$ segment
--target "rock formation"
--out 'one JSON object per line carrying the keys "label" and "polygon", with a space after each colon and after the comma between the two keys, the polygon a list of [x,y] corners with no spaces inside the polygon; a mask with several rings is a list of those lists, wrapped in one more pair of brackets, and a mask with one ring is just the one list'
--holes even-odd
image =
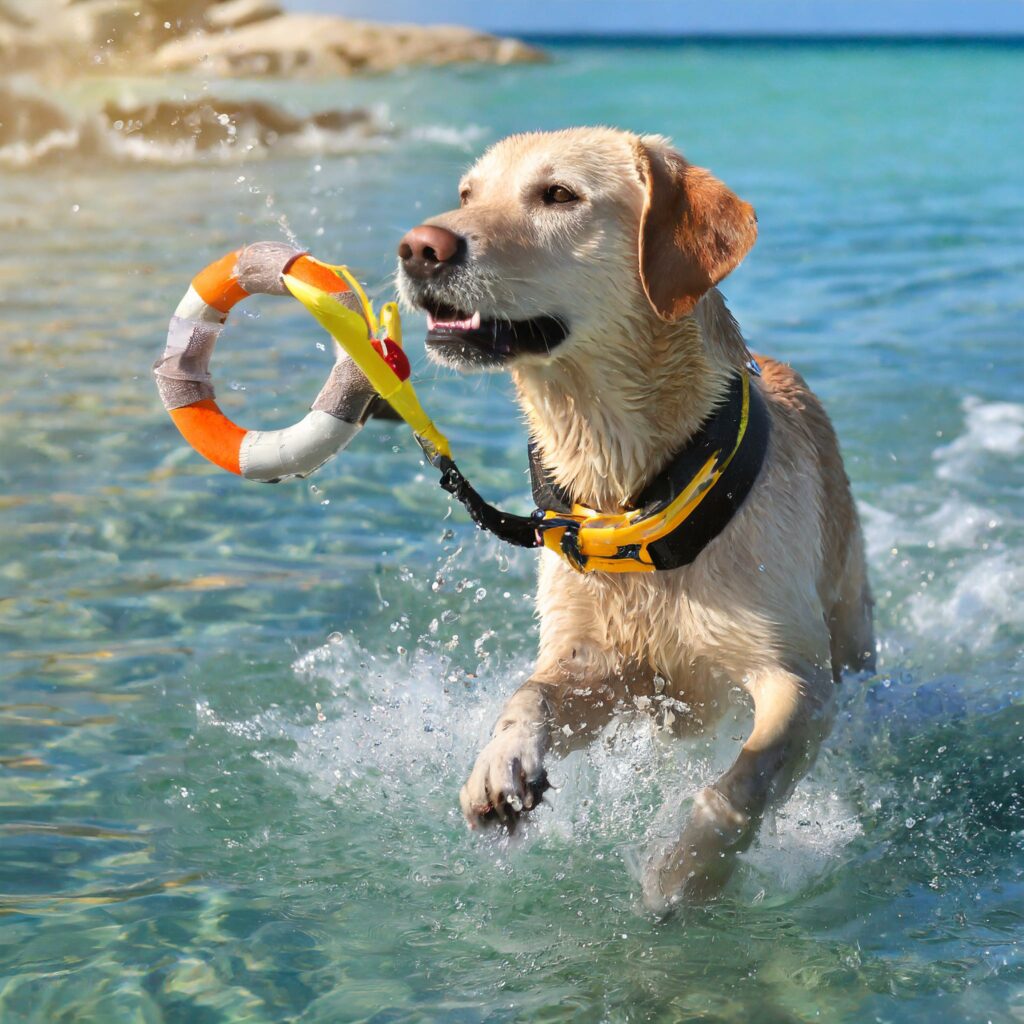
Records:
{"label": "rock formation", "polygon": [[28,70],[59,75],[79,74],[94,70],[131,73],[200,72],[205,76],[296,75],[345,75],[357,72],[381,72],[409,66],[475,62],[503,64],[544,59],[541,53],[521,42],[463,28],[447,26],[384,25],[325,15],[286,14],[273,0],[34,0],[30,5],[0,0],[0,66],[7,71]]}

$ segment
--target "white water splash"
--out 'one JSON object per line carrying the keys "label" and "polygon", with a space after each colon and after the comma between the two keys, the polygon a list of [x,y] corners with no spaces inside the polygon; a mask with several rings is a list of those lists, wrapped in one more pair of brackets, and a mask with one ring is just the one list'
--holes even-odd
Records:
{"label": "white water splash", "polygon": [[1019,554],[1007,552],[972,563],[950,589],[929,590],[913,595],[908,602],[909,619],[918,635],[945,644],[957,644],[979,652],[991,643],[1002,627],[1022,625],[1024,614],[1020,597],[1024,590],[1024,568]]}
{"label": "white water splash", "polygon": [[975,396],[968,396],[961,401],[965,419],[965,433],[948,445],[938,448],[933,454],[938,465],[935,473],[940,479],[953,480],[976,470],[978,457],[982,455],[1015,458],[1024,455],[1024,405],[1010,402],[985,402]]}
{"label": "white water splash", "polygon": [[[403,655],[370,653],[350,638],[339,637],[299,658],[293,668],[301,681],[329,680],[333,698],[311,707],[309,716],[300,724],[274,711],[244,723],[217,723],[206,708],[199,712],[206,725],[219,725],[242,739],[287,737],[296,742],[292,754],[267,756],[267,763],[302,781],[318,797],[341,803],[354,798],[386,815],[394,814],[393,794],[401,792],[403,805],[427,829],[437,820],[459,823],[458,793],[505,697],[527,674],[527,664],[499,672],[502,694],[489,682],[470,679],[440,652],[422,649]],[[502,831],[465,836],[466,850],[495,863],[513,858],[521,864],[535,844],[553,842],[601,851],[611,845],[625,861],[624,870],[637,878],[651,842],[679,833],[694,795],[729,765],[749,727],[749,711],[740,703],[707,737],[679,739],[659,729],[648,716],[635,714],[619,717],[588,748],[547,764],[554,790],[511,841]],[[829,866],[861,829],[842,797],[838,770],[821,764],[780,812],[742,863],[758,884],[743,886],[749,898],[760,885],[796,890]]]}
{"label": "white water splash", "polygon": [[412,128],[409,133],[410,137],[417,142],[425,142],[458,149],[465,152],[471,152],[478,143],[487,136],[488,132],[484,127],[474,124],[470,124],[459,127],[441,124],[427,124]]}

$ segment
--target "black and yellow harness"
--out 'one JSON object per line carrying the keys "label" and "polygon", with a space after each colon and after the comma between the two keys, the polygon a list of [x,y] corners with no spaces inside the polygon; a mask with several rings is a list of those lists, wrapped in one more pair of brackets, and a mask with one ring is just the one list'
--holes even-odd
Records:
{"label": "black and yellow harness", "polygon": [[449,458],[438,460],[442,487],[458,498],[479,527],[514,545],[530,548],[543,546],[559,554],[579,572],[649,572],[674,569],[690,564],[727,525],[752,489],[765,458],[771,426],[765,402],[745,371],[734,377],[725,400],[623,512],[607,514],[573,502],[570,494],[551,479],[534,444],[529,449],[533,496],[538,507],[530,517],[504,513],[484,501]]}

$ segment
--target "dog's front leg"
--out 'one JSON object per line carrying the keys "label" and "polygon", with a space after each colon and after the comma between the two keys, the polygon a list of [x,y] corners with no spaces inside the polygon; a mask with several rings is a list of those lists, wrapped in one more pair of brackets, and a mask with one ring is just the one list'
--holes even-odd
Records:
{"label": "dog's front leg", "polygon": [[578,647],[554,669],[532,676],[506,703],[495,725],[492,737],[480,753],[470,776],[460,794],[460,804],[470,828],[500,822],[512,829],[520,816],[535,807],[548,787],[544,761],[550,751],[564,754],[589,742],[627,699],[652,694],[654,673],[629,664],[589,676],[580,670],[582,652]]}
{"label": "dog's front leg", "polygon": [[645,904],[656,913],[665,913],[678,902],[700,902],[716,895],[734,871],[737,855],[748,847],[756,835],[763,814],[770,805],[781,802],[815,758],[821,742],[828,731],[833,716],[834,686],[829,668],[803,666],[799,673],[780,668],[751,675],[746,684],[755,701],[754,727],[735,762],[723,776],[698,794],[681,838],[655,850],[646,867],[643,883]]}

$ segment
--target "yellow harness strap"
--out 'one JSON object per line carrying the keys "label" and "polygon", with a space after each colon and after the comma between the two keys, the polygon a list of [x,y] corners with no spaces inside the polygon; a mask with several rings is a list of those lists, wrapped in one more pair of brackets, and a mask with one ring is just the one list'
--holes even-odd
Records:
{"label": "yellow harness strap", "polygon": [[[689,461],[690,467],[673,475],[674,496],[667,500],[644,500],[647,493],[641,495],[636,509],[621,513],[606,514],[573,502],[565,511],[545,509],[541,529],[544,546],[562,556],[581,572],[652,572],[689,563],[723,527],[744,498],[761,466],[767,435],[767,421],[762,401],[758,395],[758,433],[764,437],[760,444],[748,446],[750,452],[730,494],[718,502],[714,515],[705,516],[692,538],[685,537],[689,522],[716,491],[748,439],[752,404],[750,376],[745,371],[737,378],[734,400],[704,427],[698,437],[698,444],[690,444],[663,473],[682,467],[679,463]],[[736,415],[728,409],[734,403]],[[664,550],[653,551],[656,544]]]}

